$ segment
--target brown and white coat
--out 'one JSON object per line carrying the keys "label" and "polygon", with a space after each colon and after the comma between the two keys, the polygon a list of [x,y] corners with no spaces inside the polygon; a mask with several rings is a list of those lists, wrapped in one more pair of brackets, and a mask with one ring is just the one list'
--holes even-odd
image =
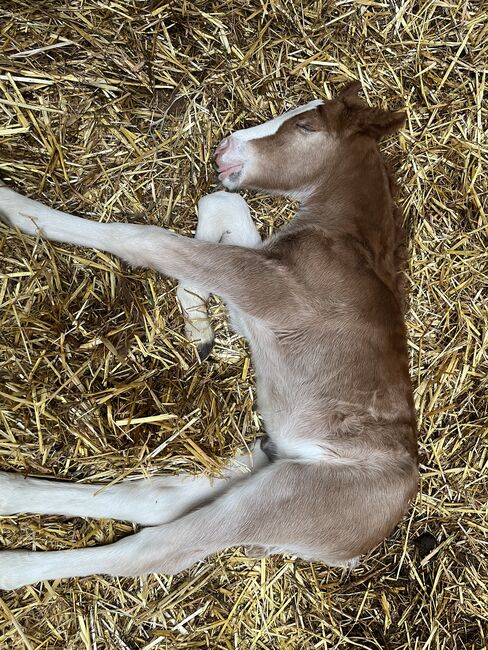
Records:
{"label": "brown and white coat", "polygon": [[367,107],[358,97],[355,84],[331,101],[316,100],[262,125],[238,131],[222,141],[215,152],[220,181],[229,190],[253,188],[289,196],[301,202],[295,219],[277,234],[262,243],[243,198],[224,191],[205,196],[199,203],[199,221],[195,240],[152,226],[94,222],[50,209],[4,186],[0,187],[0,214],[10,226],[54,240],[106,250],[133,265],[150,267],[179,281],[178,293],[185,316],[188,336],[195,340],[203,357],[210,350],[213,338],[204,303],[211,292],[226,300],[235,327],[248,339],[257,380],[258,407],[265,423],[266,436],[250,455],[234,459],[223,479],[183,476],[155,478],[110,486],[70,484],[27,478],[11,473],[0,473],[0,515],[24,512],[127,519],[146,526],[138,533],[108,546],[69,551],[43,553],[0,551],[0,588],[8,589],[45,579],[93,574],[138,575],[152,572],[175,573],[228,546],[245,545],[262,554],[285,552],[335,565],[347,564],[382,541],[400,519],[417,489],[416,424],[409,376],[400,274],[401,234],[389,176],[377,144],[380,137],[401,127],[405,115]]}

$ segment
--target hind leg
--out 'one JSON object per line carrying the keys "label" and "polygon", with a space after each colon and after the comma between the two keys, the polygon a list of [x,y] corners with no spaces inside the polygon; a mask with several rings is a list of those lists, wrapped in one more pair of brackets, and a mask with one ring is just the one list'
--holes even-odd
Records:
{"label": "hind leg", "polygon": [[83,484],[42,479],[26,478],[19,474],[0,472],[0,516],[24,512],[40,514],[52,514],[126,520],[143,525],[155,525],[170,521],[180,516],[224,492],[231,486],[266,464],[268,460],[257,444],[251,455],[237,456],[226,469],[223,478],[209,478],[205,476],[169,476],[122,482],[114,485],[92,484]]}
{"label": "hind leg", "polygon": [[55,552],[6,551],[0,553],[0,589],[11,589],[42,580],[99,574],[118,576],[134,576],[152,573],[175,574],[213,553],[232,546],[262,547],[266,553],[292,552],[303,558],[321,560],[333,565],[341,564],[368,550],[381,541],[399,517],[398,500],[403,501],[404,478],[393,472],[383,476],[340,468],[330,468],[287,461],[278,461],[260,469],[245,480],[239,481],[218,497],[171,522],[145,529],[116,543],[101,547]]}
{"label": "hind leg", "polygon": [[287,526],[287,514],[284,507],[292,495],[293,488],[286,479],[286,470],[278,465],[271,464],[257,472],[249,479],[237,483],[226,492],[206,505],[166,524],[146,528],[135,534],[109,545],[74,550],[47,552],[37,552],[17,550],[0,552],[0,589],[13,589],[43,580],[100,574],[116,576],[136,576],[151,573],[175,574],[218,550],[243,543],[266,541],[269,535],[273,536],[276,520]]}

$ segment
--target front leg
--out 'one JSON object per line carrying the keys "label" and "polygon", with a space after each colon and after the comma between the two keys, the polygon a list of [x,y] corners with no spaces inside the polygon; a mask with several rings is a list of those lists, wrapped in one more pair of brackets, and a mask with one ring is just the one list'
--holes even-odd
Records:
{"label": "front leg", "polygon": [[[252,220],[248,206],[245,200],[239,195],[221,191],[203,197],[198,204],[198,223],[195,238],[204,241],[239,245],[246,248],[257,248],[261,246],[261,239],[255,225]],[[214,336],[208,316],[206,306],[209,294],[190,286],[180,283],[177,290],[177,296],[181,306],[185,320],[185,331],[188,339],[197,343],[199,355],[202,360],[207,357],[212,348]]]}
{"label": "front leg", "polygon": [[154,226],[119,223],[99,223],[54,210],[21,195],[4,186],[0,186],[0,216],[11,225],[30,235],[41,234],[51,240],[98,248],[116,255],[133,265],[149,267],[178,280],[186,287],[194,287],[194,291],[216,294],[248,315],[267,321],[290,325],[295,316],[300,323],[299,314],[307,305],[302,288],[287,266],[269,257],[263,250],[246,248],[225,243],[213,243],[188,238]]}

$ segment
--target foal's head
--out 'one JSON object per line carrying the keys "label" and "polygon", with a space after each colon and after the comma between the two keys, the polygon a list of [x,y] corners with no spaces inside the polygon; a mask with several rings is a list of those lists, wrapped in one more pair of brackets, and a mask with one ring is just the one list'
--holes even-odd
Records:
{"label": "foal's head", "polygon": [[332,101],[315,100],[258,126],[237,131],[223,140],[216,149],[215,157],[220,180],[227,189],[253,188],[286,194],[300,194],[312,191],[319,186],[325,172],[331,169],[340,160],[340,156],[348,155],[349,145],[359,139],[366,144],[368,140],[371,144],[383,136],[400,128],[405,121],[405,114],[370,108],[358,98],[359,83],[352,83]]}

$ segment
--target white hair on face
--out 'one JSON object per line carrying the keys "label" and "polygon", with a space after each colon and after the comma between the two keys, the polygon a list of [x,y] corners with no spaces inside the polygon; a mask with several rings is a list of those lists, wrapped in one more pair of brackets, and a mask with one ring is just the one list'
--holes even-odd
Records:
{"label": "white hair on face", "polygon": [[263,138],[267,136],[272,135],[277,132],[277,131],[284,122],[293,117],[302,113],[312,110],[320,105],[324,104],[324,100],[314,100],[295,109],[288,111],[273,119],[256,126],[234,132],[232,136],[233,137],[241,141],[246,141]]}

